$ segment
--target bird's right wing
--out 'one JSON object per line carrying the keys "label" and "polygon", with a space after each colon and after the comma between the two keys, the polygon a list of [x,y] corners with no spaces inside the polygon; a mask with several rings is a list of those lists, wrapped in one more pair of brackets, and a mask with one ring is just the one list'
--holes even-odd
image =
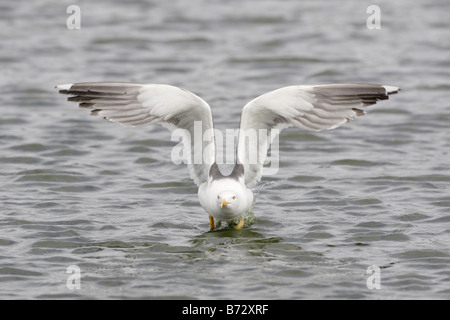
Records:
{"label": "bird's right wing", "polygon": [[[160,124],[171,130],[179,128],[184,130],[185,134],[184,138],[190,138],[190,151],[187,159],[190,175],[197,185],[207,181],[210,167],[215,161],[215,143],[213,133],[213,121],[210,107],[203,99],[188,91],[174,86],[159,84],[145,84],[97,82],[95,83],[85,83],[65,84],[56,86],[60,93],[71,95],[67,100],[78,102],[80,107],[91,109],[91,115],[98,115],[109,120],[127,125],[136,126],[155,124]],[[202,139],[207,129],[210,134],[210,139]]]}
{"label": "bird's right wing", "polygon": [[364,115],[364,111],[359,108],[374,104],[379,100],[388,99],[388,95],[399,92],[400,88],[396,87],[367,84],[325,84],[327,85],[295,86],[290,86],[269,92],[258,97],[246,104],[242,111],[237,153],[238,163],[243,164],[246,186],[254,186],[261,178],[263,165],[272,139],[274,138],[273,129],[282,129],[294,126],[308,130],[317,131],[333,129],[352,120],[356,116]]}

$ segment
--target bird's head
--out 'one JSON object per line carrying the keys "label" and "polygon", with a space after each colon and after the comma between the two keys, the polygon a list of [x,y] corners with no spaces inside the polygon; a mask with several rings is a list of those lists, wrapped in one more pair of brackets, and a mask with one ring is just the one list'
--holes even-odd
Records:
{"label": "bird's head", "polygon": [[217,196],[217,201],[220,208],[232,208],[237,206],[239,200],[235,192],[229,191],[221,191]]}

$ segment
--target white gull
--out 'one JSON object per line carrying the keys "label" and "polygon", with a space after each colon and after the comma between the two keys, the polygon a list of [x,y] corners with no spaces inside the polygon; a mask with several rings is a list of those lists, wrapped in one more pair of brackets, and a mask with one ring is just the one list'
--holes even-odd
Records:
{"label": "white gull", "polygon": [[[242,109],[236,161],[232,174],[225,176],[221,173],[216,163],[215,145],[214,136],[209,140],[201,142],[201,148],[194,148],[194,139],[191,139],[190,157],[188,166],[191,177],[199,188],[198,193],[200,204],[209,215],[211,231],[216,227],[214,219],[228,221],[238,218],[239,222],[235,228],[240,229],[244,226],[243,215],[249,211],[253,203],[253,194],[250,189],[261,179],[263,166],[273,133],[289,127],[297,127],[307,130],[317,131],[333,129],[365,113],[360,108],[374,104],[379,100],[387,99],[390,94],[398,93],[400,88],[392,86],[365,84],[325,84],[321,85],[298,85],[284,87],[264,94],[247,103]],[[112,121],[132,126],[159,124],[171,130],[184,129],[191,137],[195,136],[195,122],[201,121],[201,137],[208,130],[213,130],[213,120],[210,106],[200,97],[184,89],[164,84],[144,84],[101,82],[56,85],[60,93],[72,95],[67,100],[78,102],[80,107],[91,109],[91,113]],[[257,135],[257,156],[250,154],[249,143],[243,133],[249,130],[265,130],[266,135]],[[199,158],[205,161],[194,161]]]}

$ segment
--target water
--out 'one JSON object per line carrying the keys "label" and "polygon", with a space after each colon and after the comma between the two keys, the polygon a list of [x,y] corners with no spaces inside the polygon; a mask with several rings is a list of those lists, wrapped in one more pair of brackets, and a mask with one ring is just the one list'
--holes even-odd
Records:
{"label": "water", "polygon": [[[2,3],[0,13],[1,114],[0,123],[0,299],[65,299],[70,298],[115,299],[129,298],[234,299],[450,299],[449,244],[450,225],[449,104],[450,29],[448,1],[396,2],[381,1],[381,30],[368,30],[366,24],[368,3],[358,1],[330,2],[211,1],[129,2],[111,1],[81,2],[81,30],[66,29],[66,9],[72,2],[35,1]],[[84,81],[125,81],[143,83],[165,83],[184,87],[202,96],[212,106],[217,129],[237,128],[241,108],[247,101],[267,91],[288,85],[339,82],[379,83],[403,87],[401,93],[370,108],[367,115],[331,132],[311,133],[292,128],[282,133],[280,140],[281,167],[277,175],[264,178],[256,188],[255,223],[240,231],[225,228],[209,233],[207,216],[199,205],[195,188],[185,167],[170,163],[170,133],[161,127],[127,128],[89,115],[55,92],[55,84]],[[73,264],[81,269],[81,289],[69,290],[67,268]],[[379,266],[381,289],[367,289],[367,267]]]}

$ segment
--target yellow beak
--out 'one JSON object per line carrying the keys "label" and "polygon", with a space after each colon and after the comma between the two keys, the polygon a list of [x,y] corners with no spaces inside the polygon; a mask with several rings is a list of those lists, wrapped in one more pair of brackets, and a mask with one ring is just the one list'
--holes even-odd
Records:
{"label": "yellow beak", "polygon": [[221,203],[221,207],[222,209],[225,205],[225,207],[230,203],[228,202],[224,199],[222,199]]}

